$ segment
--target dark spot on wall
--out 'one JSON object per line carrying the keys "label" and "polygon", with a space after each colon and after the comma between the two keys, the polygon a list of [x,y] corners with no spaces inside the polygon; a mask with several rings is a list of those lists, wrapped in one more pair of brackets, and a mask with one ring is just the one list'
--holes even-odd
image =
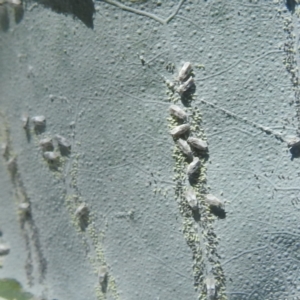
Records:
{"label": "dark spot on wall", "polygon": [[286,5],[287,9],[293,13],[294,13],[296,4],[296,1],[294,0],[286,0]]}
{"label": "dark spot on wall", "polygon": [[95,9],[94,4],[92,0],[37,0],[35,1],[45,6],[50,8],[54,11],[58,13],[66,14],[70,14],[82,21],[87,27],[92,28],[93,28],[93,14],[95,13]]}

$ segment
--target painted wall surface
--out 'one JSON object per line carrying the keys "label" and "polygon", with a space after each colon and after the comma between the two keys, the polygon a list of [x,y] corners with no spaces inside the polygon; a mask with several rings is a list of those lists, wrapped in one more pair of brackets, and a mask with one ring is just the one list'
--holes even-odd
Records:
{"label": "painted wall surface", "polygon": [[[299,42],[299,16],[297,3],[292,1],[223,1],[219,0],[119,1],[42,1],[21,3],[1,0],[0,6],[0,140],[2,147],[0,170],[0,243],[10,246],[10,253],[1,256],[0,279],[13,278],[39,299],[100,299],[141,300],[202,299],[300,299],[300,198],[298,145],[288,150],[289,139],[299,134],[299,82],[298,78]],[[186,172],[189,162],[176,146],[169,131],[180,123],[169,115],[170,102],[175,102],[189,114],[191,134],[208,141],[208,154],[200,153],[201,173],[193,187],[197,192],[198,210],[194,211],[189,207],[184,196],[188,183]],[[178,72],[185,62],[192,62],[195,88],[187,97],[178,96]],[[43,138],[52,138],[55,158],[49,161],[39,143]],[[205,201],[207,192],[227,202],[222,209],[209,207]],[[86,206],[88,212],[80,216],[76,210],[81,204]],[[32,117],[46,116],[40,127]],[[208,278],[215,282],[215,293],[207,286]],[[56,135],[66,137],[65,145],[60,145]],[[27,211],[19,208],[27,204]]]}

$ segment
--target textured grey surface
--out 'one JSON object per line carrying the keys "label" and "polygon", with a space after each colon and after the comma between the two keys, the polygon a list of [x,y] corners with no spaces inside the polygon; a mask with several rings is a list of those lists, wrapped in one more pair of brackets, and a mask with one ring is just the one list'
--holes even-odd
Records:
{"label": "textured grey surface", "polygon": [[[14,186],[3,160],[1,167],[0,224],[4,240],[11,245],[11,252],[5,259],[0,277],[15,277],[27,289],[51,299],[100,299],[96,269],[105,262],[109,268],[109,278],[115,285],[109,285],[107,299],[123,299],[196,299],[200,292],[194,291],[193,258],[182,233],[182,220],[174,195],[173,169],[175,162],[172,157],[173,142],[168,132],[166,90],[163,78],[175,79],[166,69],[167,63],[174,63],[177,71],[184,61],[205,65],[205,70],[195,68],[197,95],[192,105],[202,112],[202,127],[209,142],[209,160],[207,164],[207,181],[212,193],[227,200],[225,219],[215,219],[214,226],[219,243],[217,248],[225,274],[228,299],[300,299],[300,280],[299,275],[300,243],[299,210],[291,202],[299,196],[298,158],[292,160],[285,143],[273,135],[275,131],[283,137],[295,134],[299,123],[296,117],[295,88],[283,62],[288,55],[283,46],[292,35],[284,30],[284,18],[292,18],[282,2],[261,1],[184,1],[172,20],[167,18],[178,9],[179,1],[164,1],[159,7],[154,0],[139,4],[124,3],[139,11],[132,13],[109,3],[95,2],[94,30],[85,27],[79,20],[53,12],[41,6],[26,6],[23,22],[0,34],[0,75],[1,143],[6,141],[5,128],[9,128],[12,153],[17,155],[19,178]],[[72,141],[71,155],[65,158],[59,171],[52,171],[42,157],[38,144],[39,138],[60,134]],[[31,129],[31,140],[27,140],[20,118],[23,113],[46,116],[46,131],[37,136]],[[20,189],[31,200],[32,220],[22,229],[16,208],[21,199],[15,192]],[[94,223],[82,233],[74,218],[75,209],[80,202],[87,203]],[[154,193],[153,189],[161,189],[168,194]],[[298,25],[295,13],[291,21]],[[140,55],[147,62],[143,67]]]}

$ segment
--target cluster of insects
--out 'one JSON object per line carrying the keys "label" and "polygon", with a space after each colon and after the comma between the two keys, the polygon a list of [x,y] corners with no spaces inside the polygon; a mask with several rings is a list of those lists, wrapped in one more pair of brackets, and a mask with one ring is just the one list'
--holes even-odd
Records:
{"label": "cluster of insects", "polygon": [[[197,179],[201,166],[201,161],[196,155],[204,153],[208,151],[208,146],[207,142],[197,137],[190,136],[191,126],[188,121],[188,115],[186,111],[178,105],[172,104],[169,108],[169,113],[177,120],[179,124],[173,128],[170,132],[178,148],[186,157],[189,162],[186,172],[188,178],[191,185],[186,191],[186,200],[190,207],[194,210],[198,208],[196,193],[192,187],[193,183]],[[169,83],[174,90],[183,98],[184,93],[188,92],[195,84],[193,77],[191,76],[192,66],[190,62],[186,62],[179,72],[178,77],[179,86],[175,88],[175,84]],[[223,208],[225,203],[212,194],[206,194],[205,199],[206,202],[210,207]]]}
{"label": "cluster of insects", "polygon": [[[44,159],[49,163],[55,163],[59,162],[61,155],[68,155],[71,150],[71,143],[64,137],[58,134],[57,134],[52,137],[47,137],[43,138],[39,141],[39,145],[42,151]],[[46,125],[46,120],[45,116],[41,115],[35,116],[30,119],[27,115],[23,115],[21,119],[23,123],[23,127],[28,135],[30,131],[30,123],[32,123],[36,133],[41,133],[45,131]]]}
{"label": "cluster of insects", "polygon": [[[201,181],[202,165],[203,158],[208,154],[208,145],[206,141],[195,135],[195,125],[196,119],[194,114],[192,118],[190,114],[189,103],[189,99],[192,99],[192,95],[196,87],[192,71],[192,66],[190,62],[186,62],[180,70],[175,81],[174,82],[166,81],[168,88],[172,91],[171,95],[175,95],[176,92],[181,99],[182,106],[177,105],[177,101],[176,98],[172,98],[176,104],[171,104],[169,108],[169,112],[172,117],[172,125],[170,133],[178,150],[183,156],[187,164],[185,174],[187,184],[183,189],[183,198],[186,203],[193,213],[193,215],[198,215],[201,211],[200,201],[197,199],[199,196],[196,190],[199,188],[199,182]],[[224,212],[225,201],[220,200],[220,199],[212,194],[207,193],[203,196],[203,200],[209,207],[211,212],[218,215],[220,210]],[[205,280],[206,294],[209,300],[215,299],[217,294],[216,281],[211,271]]]}

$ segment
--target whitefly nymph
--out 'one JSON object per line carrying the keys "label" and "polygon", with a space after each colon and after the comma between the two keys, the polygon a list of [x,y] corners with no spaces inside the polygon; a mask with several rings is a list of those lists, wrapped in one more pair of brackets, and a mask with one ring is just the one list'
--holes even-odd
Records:
{"label": "whitefly nymph", "polygon": [[176,141],[176,143],[178,147],[187,157],[191,159],[193,156],[191,149],[188,143],[184,140],[180,138]]}
{"label": "whitefly nymph", "polygon": [[287,140],[287,144],[289,149],[294,148],[300,147],[300,138],[298,137],[292,137]]}
{"label": "whitefly nymph", "polygon": [[172,105],[169,107],[169,111],[172,116],[176,117],[181,120],[186,120],[187,116],[186,112],[183,109],[176,105]]}
{"label": "whitefly nymph", "polygon": [[198,203],[197,199],[196,194],[192,187],[188,187],[186,191],[185,195],[187,202],[189,205],[193,210],[197,210],[198,208]]}
{"label": "whitefly nymph", "polygon": [[187,81],[181,84],[177,89],[177,91],[181,96],[195,85],[193,77],[190,77]]}
{"label": "whitefly nymph", "polygon": [[192,162],[188,165],[187,170],[187,174],[189,177],[193,177],[194,176],[198,173],[201,166],[201,163],[198,157],[194,157]]}
{"label": "whitefly nymph", "polygon": [[9,154],[9,147],[7,142],[3,143],[2,142],[1,148],[2,152],[2,156],[6,158],[8,158]]}
{"label": "whitefly nymph", "polygon": [[30,210],[30,203],[26,202],[23,202],[19,204],[18,207],[20,212],[24,213],[28,213]]}
{"label": "whitefly nymph", "polygon": [[53,142],[52,138],[48,137],[43,139],[42,138],[39,142],[39,145],[43,151],[52,151],[54,148]]}
{"label": "whitefly nymph", "polygon": [[215,196],[211,194],[207,194],[205,197],[205,199],[206,203],[210,206],[219,208],[223,208],[225,204],[226,203]]}
{"label": "whitefly nymph", "polygon": [[188,143],[193,147],[199,150],[206,151],[208,150],[208,147],[207,142],[202,140],[203,139],[193,137],[189,137],[187,140]]}
{"label": "whitefly nymph", "polygon": [[4,244],[0,244],[0,255],[7,255],[10,251],[10,247],[8,245]]}
{"label": "whitefly nymph", "polygon": [[188,124],[181,124],[183,125],[179,125],[173,128],[170,132],[170,134],[174,137],[172,138],[176,138],[184,134],[190,130],[190,125]]}
{"label": "whitefly nymph", "polygon": [[83,203],[79,205],[75,212],[75,216],[79,218],[81,218],[88,215],[89,211],[88,206],[84,203]]}
{"label": "whitefly nymph", "polygon": [[59,146],[64,148],[69,149],[71,148],[71,144],[66,138],[62,136],[57,134],[56,136],[55,134],[55,137]]}
{"label": "whitefly nymph", "polygon": [[29,118],[27,114],[23,114],[21,118],[22,124],[22,126],[24,129],[28,129],[29,123]]}
{"label": "whitefly nymph", "polygon": [[45,116],[41,115],[39,116],[35,116],[31,118],[32,123],[33,121],[34,127],[40,127],[45,126],[46,119]]}
{"label": "whitefly nymph", "polygon": [[47,151],[43,153],[43,156],[47,161],[52,162],[58,160],[60,157],[59,153],[58,153],[55,151]]}
{"label": "whitefly nymph", "polygon": [[210,300],[214,300],[216,295],[216,281],[212,274],[210,274],[206,277],[205,281],[206,285],[207,299]]}
{"label": "whitefly nymph", "polygon": [[185,62],[182,68],[181,68],[179,72],[178,79],[181,82],[183,82],[190,74],[192,70],[192,66],[190,62]]}
{"label": "whitefly nymph", "polygon": [[104,283],[108,274],[108,271],[107,266],[104,265],[100,267],[98,273],[98,275],[99,283],[102,284]]}
{"label": "whitefly nymph", "polygon": [[12,173],[10,174],[15,174],[17,171],[17,157],[15,156],[13,157],[11,157],[7,162],[7,166],[8,170]]}

